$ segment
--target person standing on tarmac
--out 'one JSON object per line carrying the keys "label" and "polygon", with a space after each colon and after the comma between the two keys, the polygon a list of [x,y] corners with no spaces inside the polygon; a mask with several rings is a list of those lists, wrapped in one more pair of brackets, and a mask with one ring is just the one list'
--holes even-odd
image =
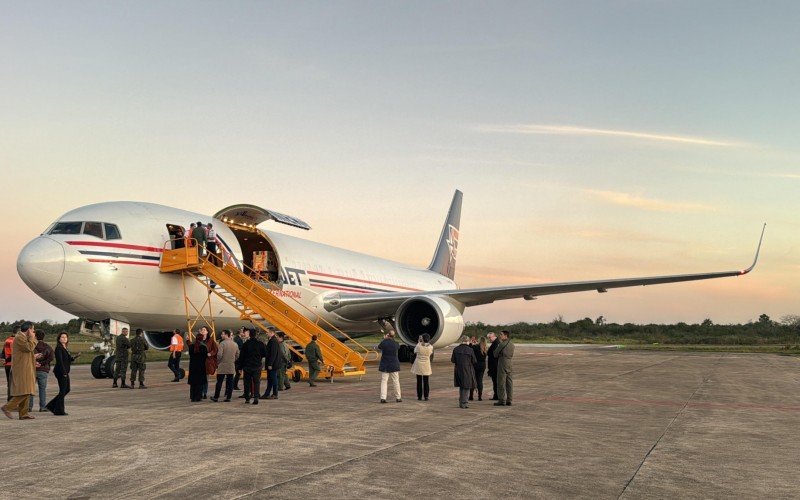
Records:
{"label": "person standing on tarmac", "polygon": [[169,349],[170,351],[170,356],[168,362],[168,368],[173,372],[174,376],[173,382],[179,382],[180,378],[180,361],[184,346],[184,341],[180,330],[176,328],[172,337]]}
{"label": "person standing on tarmac", "polygon": [[216,382],[214,396],[209,399],[214,402],[218,402],[223,381],[225,382],[225,397],[224,402],[230,402],[232,396],[233,386],[233,375],[235,371],[235,365],[240,355],[238,346],[231,338],[231,330],[223,330],[221,333],[221,340],[216,356],[218,363],[216,371]]}
{"label": "person standing on tarmac", "polygon": [[24,420],[34,419],[33,415],[28,415],[29,405],[29,398],[35,393],[35,363],[42,355],[34,352],[37,342],[32,322],[26,322],[21,325],[20,332],[15,337],[12,347],[13,377],[11,391],[12,399],[0,409],[8,419],[12,418],[10,411],[18,411],[19,419]]}
{"label": "person standing on tarmac", "polygon": [[285,342],[285,334],[282,332],[278,332],[277,337],[281,355],[279,359],[281,362],[278,371],[278,390],[289,390],[291,387],[286,371],[290,367],[291,357],[291,352]]}
{"label": "person standing on tarmac", "polygon": [[252,396],[254,406],[258,403],[260,392],[260,379],[263,366],[262,359],[266,357],[267,353],[266,346],[255,337],[255,331],[245,330],[245,340],[240,355],[240,359],[243,372],[244,394],[245,403],[249,404]]}
{"label": "person standing on tarmac", "polygon": [[268,340],[266,347],[266,358],[265,365],[267,369],[267,387],[262,399],[278,399],[278,371],[281,358],[280,349],[276,335],[275,330],[269,327],[267,331]]}
{"label": "person standing on tarmac", "polygon": [[305,348],[304,353],[309,365],[309,385],[314,388],[316,385],[315,381],[320,371],[320,366],[324,363],[321,351],[317,343],[317,336],[312,334],[312,339]]}
{"label": "person standing on tarmac", "polygon": [[19,326],[15,326],[13,329],[13,333],[6,339],[4,343],[3,354],[4,366],[7,382],[7,401],[11,401],[11,390],[13,374],[12,373],[12,348],[15,336],[21,331]]}
{"label": "person standing on tarmac", "polygon": [[117,380],[121,377],[121,388],[134,388],[126,384],[126,376],[129,360],[129,352],[131,345],[128,335],[129,331],[128,328],[123,328],[121,334],[117,335],[115,346],[115,365],[113,383],[112,388],[118,388]]}
{"label": "person standing on tarmac", "polygon": [[493,391],[493,395],[492,400],[498,400],[497,373],[497,360],[493,354],[499,344],[499,340],[494,332],[489,332],[486,337],[490,343],[486,356],[487,360],[487,372],[492,381]]}
{"label": "person standing on tarmac", "polygon": [[146,367],[146,352],[149,348],[148,344],[143,335],[143,329],[136,329],[134,338],[131,343],[131,360],[130,364],[131,368],[131,388],[135,387],[137,372],[138,374],[139,389],[145,389],[147,388],[144,383],[144,374]]}
{"label": "person standing on tarmac", "polygon": [[515,346],[510,339],[510,333],[504,329],[500,334],[500,341],[492,356],[497,359],[497,377],[499,396],[499,400],[493,405],[498,406],[511,406],[513,397],[512,360]]}
{"label": "person standing on tarmac", "polygon": [[[242,372],[241,363],[238,358],[235,363],[235,374],[233,380],[234,390],[240,390],[239,381],[242,375],[241,372]],[[233,337],[233,340],[237,345],[240,352],[242,347],[244,343],[244,335],[247,330],[244,326],[239,329],[238,335]]]}
{"label": "person standing on tarmac", "polygon": [[[54,349],[44,342],[45,334],[42,330],[36,331],[37,346],[36,344],[35,352],[42,355],[35,363],[36,371],[36,382],[38,387],[39,403],[39,412],[45,412],[46,400],[46,392],[49,374],[51,366],[50,366],[54,359]],[[29,411],[33,411],[33,397],[31,397],[29,403]]]}
{"label": "person standing on tarmac", "polygon": [[418,338],[418,343],[415,347],[414,351],[416,356],[411,369],[411,373],[416,375],[417,386],[417,394],[418,400],[429,400],[429,378],[432,373],[432,370],[430,358],[433,353],[433,347],[429,342],[431,337],[427,334],[424,334]]}
{"label": "person standing on tarmac", "polygon": [[468,408],[468,397],[470,390],[474,389],[476,385],[475,376],[475,366],[477,363],[477,359],[471,345],[468,337],[464,335],[460,339],[460,345],[453,349],[450,362],[454,363],[454,386],[459,388],[459,407],[463,409]]}
{"label": "person standing on tarmac", "polygon": [[208,350],[205,341],[203,330],[202,328],[196,336],[194,342],[188,349],[190,358],[189,367],[189,374],[187,381],[190,386],[190,402],[200,402],[202,399],[202,394],[203,388],[208,382],[206,370],[206,361],[208,357]]}
{"label": "person standing on tarmac", "polygon": [[398,356],[399,345],[394,339],[395,333],[391,329],[385,334],[384,339],[376,348],[381,352],[381,358],[379,366],[379,370],[381,373],[380,402],[386,404],[388,379],[391,378],[392,380],[396,397],[396,402],[402,402],[401,393],[401,389],[399,380],[400,364]]}

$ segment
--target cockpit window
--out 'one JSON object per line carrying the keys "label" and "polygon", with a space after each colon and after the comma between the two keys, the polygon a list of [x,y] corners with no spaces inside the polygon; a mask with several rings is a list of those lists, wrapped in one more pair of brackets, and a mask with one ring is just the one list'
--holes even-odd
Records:
{"label": "cockpit window", "polygon": [[82,226],[82,222],[57,222],[53,227],[48,234],[56,235],[59,234],[80,234]]}
{"label": "cockpit window", "polygon": [[56,222],[47,232],[47,234],[56,235],[60,234],[64,235],[81,234],[88,235],[107,240],[121,239],[121,235],[117,225],[103,222],[88,221],[86,222]]}
{"label": "cockpit window", "polygon": [[104,223],[106,239],[108,240],[121,239],[121,235],[118,228],[115,224]]}
{"label": "cockpit window", "polygon": [[103,232],[102,223],[96,222],[85,222],[82,233],[88,235],[94,236],[103,239]]}

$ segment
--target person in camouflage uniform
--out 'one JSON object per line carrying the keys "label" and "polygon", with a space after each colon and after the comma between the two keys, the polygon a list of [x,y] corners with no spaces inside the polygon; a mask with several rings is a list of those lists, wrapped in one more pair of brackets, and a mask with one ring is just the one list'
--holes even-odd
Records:
{"label": "person in camouflage uniform", "polygon": [[316,386],[315,381],[320,371],[321,364],[324,362],[322,356],[321,350],[317,344],[317,339],[316,335],[312,335],[312,340],[306,347],[304,353],[309,365],[309,384],[312,388]]}
{"label": "person in camouflage uniform", "polygon": [[126,375],[129,359],[129,352],[131,344],[128,338],[128,328],[123,328],[120,335],[117,336],[115,346],[115,365],[113,383],[112,387],[118,387],[117,381],[120,377],[122,381],[121,388],[134,388],[126,384]]}
{"label": "person in camouflage uniform", "polygon": [[277,333],[282,363],[278,373],[279,377],[278,390],[287,390],[291,388],[287,374],[287,370],[291,365],[291,352],[285,342],[285,334],[282,332]]}
{"label": "person in camouflage uniform", "polygon": [[137,329],[135,333],[135,337],[131,342],[131,360],[130,364],[131,368],[131,388],[135,384],[137,372],[138,372],[139,389],[145,389],[144,380],[144,374],[146,367],[146,352],[149,347],[147,342],[143,335],[143,329]]}

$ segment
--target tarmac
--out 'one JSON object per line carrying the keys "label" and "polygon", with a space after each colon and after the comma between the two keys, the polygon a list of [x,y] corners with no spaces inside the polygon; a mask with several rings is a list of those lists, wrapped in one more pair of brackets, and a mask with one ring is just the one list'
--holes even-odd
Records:
{"label": "tarmac", "polygon": [[[489,377],[484,401],[472,401],[469,409],[459,409],[448,351],[436,351],[430,401],[417,401],[409,364],[401,372],[403,402],[386,404],[379,404],[379,373],[373,364],[362,380],[338,380],[312,388],[300,381],[276,400],[263,401],[256,407],[242,401],[190,403],[187,384],[169,382],[171,375],[162,362],[147,365],[147,390],[111,389],[111,380],[93,380],[87,366],[74,367],[66,418],[35,412],[35,421],[7,420],[0,415],[2,498],[409,498],[496,498],[798,498],[800,454],[800,359],[779,355],[654,352],[625,351],[614,348],[519,346],[514,361],[514,398],[512,407],[493,407]],[[47,395],[55,395],[58,385],[51,375]],[[5,377],[0,376],[0,390],[5,391]]]}

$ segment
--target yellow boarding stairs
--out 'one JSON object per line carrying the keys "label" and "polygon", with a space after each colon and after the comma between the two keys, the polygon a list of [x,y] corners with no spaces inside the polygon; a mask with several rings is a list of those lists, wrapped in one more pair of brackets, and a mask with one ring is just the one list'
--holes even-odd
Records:
{"label": "yellow boarding stairs", "polygon": [[[219,297],[239,311],[241,319],[249,321],[263,329],[272,326],[284,332],[287,337],[301,346],[307,345],[315,334],[323,357],[322,375],[329,379],[335,376],[361,376],[366,373],[365,362],[369,356],[377,357],[377,353],[363,346],[294,299],[300,309],[308,311],[317,318],[312,321],[271,292],[281,289],[273,283],[254,280],[229,262],[227,257],[211,256],[216,262],[200,257],[197,246],[189,246],[171,250],[165,246],[160,263],[160,272],[165,273],[182,273],[184,280],[193,278]],[[306,368],[295,362],[289,373],[295,381],[309,377]],[[301,350],[286,343],[296,359],[306,360]],[[349,347],[328,331],[332,330],[350,342],[355,348]]]}

